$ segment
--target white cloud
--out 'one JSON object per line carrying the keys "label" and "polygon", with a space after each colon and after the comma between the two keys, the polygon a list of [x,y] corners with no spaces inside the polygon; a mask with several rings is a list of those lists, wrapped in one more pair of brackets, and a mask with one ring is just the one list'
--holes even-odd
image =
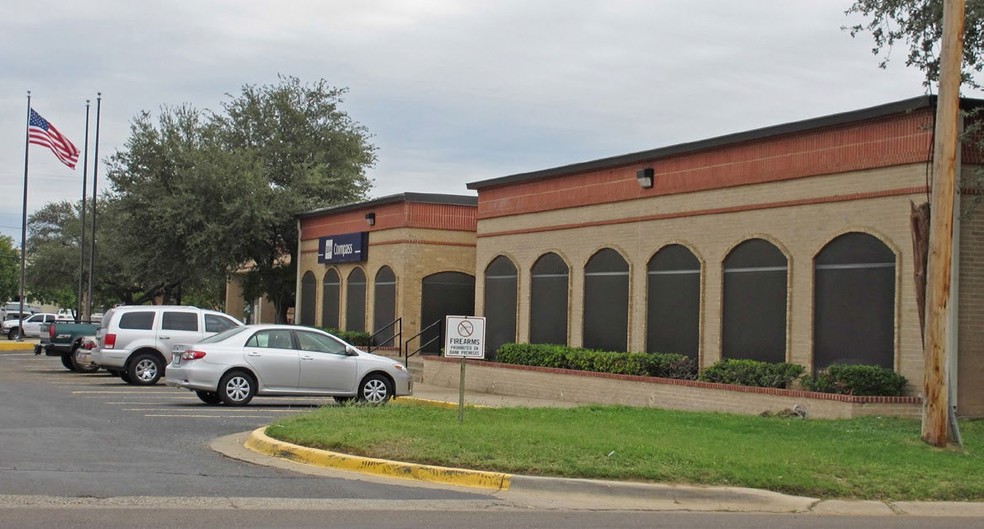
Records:
{"label": "white cloud", "polygon": [[[380,159],[372,174],[377,184],[376,196],[407,191],[469,194],[467,182],[653,148],[875,105],[923,94],[920,72],[906,70],[899,61],[880,71],[868,36],[853,39],[840,27],[852,23],[844,14],[851,0],[800,2],[784,0],[602,1],[517,0],[456,2],[440,0],[346,2],[338,0],[194,0],[130,2],[120,0],[5,2],[0,34],[5,63],[0,89],[0,185],[0,232],[19,237],[24,147],[25,92],[33,90],[35,108],[82,146],[85,100],[104,92],[100,152],[103,159],[125,143],[131,118],[144,110],[185,103],[217,110],[227,93],[236,93],[245,84],[270,84],[283,74],[351,88],[344,108],[375,135]],[[82,167],[73,173],[40,148],[32,147],[29,204],[32,211],[50,201],[79,199]]]}

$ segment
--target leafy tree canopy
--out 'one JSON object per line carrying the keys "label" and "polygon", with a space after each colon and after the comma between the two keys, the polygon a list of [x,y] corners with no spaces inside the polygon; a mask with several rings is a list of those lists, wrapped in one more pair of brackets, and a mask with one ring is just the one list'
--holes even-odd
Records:
{"label": "leafy tree canopy", "polygon": [[274,304],[281,319],[285,318],[287,309],[293,303],[296,280],[297,228],[295,215],[302,212],[364,200],[372,185],[365,172],[377,159],[366,128],[352,120],[340,107],[346,90],[330,86],[324,78],[312,84],[302,84],[296,77],[281,77],[279,84],[263,86],[248,85],[223,105],[225,114],[219,117],[227,150],[239,158],[252,171],[250,192],[258,196],[255,214],[256,222],[244,243],[240,261],[248,266],[250,290],[262,290]]}
{"label": "leafy tree canopy", "polygon": [[[938,81],[940,64],[940,44],[942,36],[943,0],[856,0],[845,13],[861,15],[866,21],[847,28],[852,36],[867,32],[871,34],[875,44],[872,52],[883,57],[879,65],[884,68],[890,59],[891,52],[900,44],[907,48],[906,65],[918,67],[925,75],[925,83],[929,86]],[[963,55],[963,82],[974,88],[982,88],[982,81],[978,77],[984,67],[984,0],[966,0]]]}
{"label": "leafy tree canopy", "polygon": [[261,86],[246,85],[223,105],[221,114],[187,107],[163,108],[156,120],[146,111],[132,121],[131,134],[123,148],[111,157],[107,174],[113,188],[104,207],[111,209],[114,220],[104,231],[121,251],[109,265],[120,294],[137,287],[166,301],[180,301],[183,295],[199,302],[221,303],[224,280],[232,271],[245,271],[249,295],[263,293],[274,303],[282,320],[293,301],[296,281],[297,213],[365,199],[372,184],[365,171],[375,163],[375,149],[365,128],[352,120],[341,108],[345,89],[332,87],[323,79],[308,85],[293,77],[281,77],[277,85]]}
{"label": "leafy tree canopy", "polygon": [[14,240],[8,236],[0,236],[0,302],[14,299],[19,293],[19,287],[20,253],[14,245]]}

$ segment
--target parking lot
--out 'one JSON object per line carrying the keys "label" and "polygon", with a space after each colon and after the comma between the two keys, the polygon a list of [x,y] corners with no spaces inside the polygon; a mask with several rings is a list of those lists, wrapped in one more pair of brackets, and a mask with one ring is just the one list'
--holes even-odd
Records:
{"label": "parking lot", "polygon": [[249,428],[266,424],[283,417],[334,403],[331,398],[312,398],[256,397],[248,407],[207,406],[190,391],[166,386],[162,382],[149,388],[130,385],[104,371],[88,374],[70,372],[62,367],[57,357],[36,356],[29,353],[5,353],[0,356],[0,367],[12,367],[16,365],[21,372],[36,375],[38,383],[50,386],[52,390],[69,398],[85,408],[113,409],[119,412],[152,419],[159,418],[199,420],[203,422],[238,420]]}

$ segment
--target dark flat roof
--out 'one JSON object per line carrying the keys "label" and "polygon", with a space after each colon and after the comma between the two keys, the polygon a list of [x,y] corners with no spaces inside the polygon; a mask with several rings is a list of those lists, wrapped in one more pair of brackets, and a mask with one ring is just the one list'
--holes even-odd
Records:
{"label": "dark flat roof", "polygon": [[[466,184],[468,189],[477,190],[488,187],[532,181],[576,173],[601,170],[647,162],[666,157],[776,136],[873,119],[934,107],[936,103],[936,95],[925,95],[913,98],[863,109],[725,135],[708,139],[606,158],[572,164],[548,169],[511,175]],[[970,100],[964,99],[961,106],[976,106],[984,103],[980,100]]]}
{"label": "dark flat roof", "polygon": [[377,198],[366,201],[335,206],[298,214],[295,218],[306,218],[355,210],[402,202],[428,204],[457,205],[477,207],[478,196],[418,193],[406,192]]}

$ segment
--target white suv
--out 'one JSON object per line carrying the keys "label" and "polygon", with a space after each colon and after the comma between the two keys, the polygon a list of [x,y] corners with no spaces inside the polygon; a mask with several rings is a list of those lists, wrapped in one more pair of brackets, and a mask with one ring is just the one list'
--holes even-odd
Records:
{"label": "white suv", "polygon": [[175,346],[195,343],[207,337],[232,327],[241,326],[241,322],[223,313],[190,306],[119,306],[106,312],[96,333],[97,344],[91,355],[92,362],[132,384],[141,385],[155,385],[164,373],[165,367],[171,360],[171,353]]}

